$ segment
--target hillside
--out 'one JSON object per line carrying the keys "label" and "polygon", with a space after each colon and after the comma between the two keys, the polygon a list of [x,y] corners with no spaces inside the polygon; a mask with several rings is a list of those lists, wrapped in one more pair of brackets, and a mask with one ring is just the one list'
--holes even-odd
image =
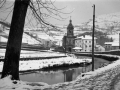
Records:
{"label": "hillside", "polygon": [[[97,31],[99,31],[109,34],[118,34],[116,33],[120,32],[120,12],[116,12],[118,13],[107,14],[98,16],[95,18],[95,26]],[[84,23],[84,27],[89,28],[89,29],[93,26],[93,22],[91,18],[88,22]]]}
{"label": "hillside", "polygon": [[[95,19],[95,31],[103,32],[100,34],[113,35],[118,34],[120,31],[120,12],[115,13],[107,14],[97,16]],[[75,36],[80,34],[88,32],[92,32],[93,22],[91,18],[90,20],[87,20],[89,21],[83,23],[79,25],[74,25],[74,23],[72,23],[74,27],[74,34]],[[52,28],[49,30],[49,34],[54,37],[61,36],[65,35],[65,34],[67,31],[67,25],[63,25],[65,26],[59,26],[57,27],[61,27],[56,29]],[[69,22],[68,23],[69,25]]]}
{"label": "hillside", "polygon": [[[95,37],[97,37],[97,43],[103,46],[105,42],[118,41],[119,41],[120,26],[120,12],[116,12],[118,13],[107,14],[98,16],[95,18]],[[88,22],[82,23],[84,24],[80,26],[80,30],[82,31],[86,31],[87,32],[79,33],[78,36],[85,35],[92,35],[92,32],[93,22],[91,18]]]}
{"label": "hillside", "polygon": [[[108,14],[97,16],[95,19],[95,35],[98,39],[98,44],[103,45],[105,41],[106,42],[114,40],[114,37],[117,38],[117,42],[118,40],[118,34],[120,31],[120,12],[117,13]],[[31,29],[33,28],[27,29],[25,27],[25,32],[29,32],[30,35],[25,35],[24,34],[23,39],[24,37],[23,42],[27,42],[31,43],[33,42],[31,41],[41,44],[43,44],[39,41],[47,41],[59,43],[61,46],[62,42],[62,39],[64,35],[65,35],[67,31],[67,27],[68,25],[58,25],[57,28],[53,28],[45,29],[45,31],[41,29],[43,28]],[[88,20],[88,21],[78,25],[74,25],[74,23],[72,23],[74,27],[74,35],[77,36],[85,34],[90,35],[92,35],[92,31],[93,23],[92,19]],[[32,41],[28,38],[28,40],[26,36],[30,37],[31,34],[32,40]],[[69,20],[68,23],[69,24]],[[109,36],[111,37],[108,37]]]}

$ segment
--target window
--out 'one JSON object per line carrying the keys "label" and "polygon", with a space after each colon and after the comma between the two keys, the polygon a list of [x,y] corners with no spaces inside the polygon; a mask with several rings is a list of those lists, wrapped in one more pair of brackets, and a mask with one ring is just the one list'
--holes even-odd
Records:
{"label": "window", "polygon": [[91,41],[88,42],[91,43]]}

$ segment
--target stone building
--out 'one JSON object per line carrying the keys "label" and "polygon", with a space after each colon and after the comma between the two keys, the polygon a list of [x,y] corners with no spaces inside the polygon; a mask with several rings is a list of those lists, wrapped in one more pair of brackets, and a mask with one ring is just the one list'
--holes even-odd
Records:
{"label": "stone building", "polygon": [[72,52],[74,47],[75,47],[75,41],[74,30],[74,26],[72,24],[72,20],[70,18],[69,25],[67,27],[67,33],[63,38],[63,44],[62,45],[65,50],[65,51],[70,52]]}

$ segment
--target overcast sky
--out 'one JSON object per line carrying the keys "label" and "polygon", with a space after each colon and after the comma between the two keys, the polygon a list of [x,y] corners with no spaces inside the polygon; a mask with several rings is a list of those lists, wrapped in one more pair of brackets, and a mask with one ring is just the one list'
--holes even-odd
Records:
{"label": "overcast sky", "polygon": [[[92,17],[93,13],[93,9],[92,7],[94,3],[96,8],[95,10],[96,12],[96,17],[103,14],[108,14],[113,13],[120,12],[120,0],[55,0],[56,2],[54,3],[56,7],[60,8],[67,7],[62,11],[67,13],[73,11],[72,13],[68,14],[62,14],[62,17],[66,17],[67,19],[65,21],[61,21],[53,19],[50,19],[49,21],[54,24],[67,25],[69,22],[69,18],[70,20],[69,16],[70,18],[70,15],[73,22],[73,25],[80,24],[85,22],[89,20],[90,19],[92,19],[93,15]],[[5,13],[3,15],[3,12],[0,12],[0,18],[3,18]],[[10,17],[6,20],[10,22],[11,18],[10,20]]]}
{"label": "overcast sky", "polygon": [[[107,14],[111,13],[120,12],[120,0],[56,0],[56,6],[58,7],[62,7],[67,6],[65,10],[67,11],[65,12],[70,12],[71,10],[75,10],[70,14],[66,16],[71,16],[73,21],[73,24],[80,24],[84,22],[88,21],[88,20],[93,18],[93,9],[92,7],[94,3],[95,5],[95,7],[96,17],[103,14]],[[64,23],[67,24],[69,19],[68,19],[63,22],[55,22],[58,23],[62,23],[60,24]]]}

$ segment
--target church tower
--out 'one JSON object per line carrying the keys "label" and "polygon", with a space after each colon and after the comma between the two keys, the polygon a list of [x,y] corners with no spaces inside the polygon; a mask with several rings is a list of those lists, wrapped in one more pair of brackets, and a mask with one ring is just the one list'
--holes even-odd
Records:
{"label": "church tower", "polygon": [[74,47],[75,47],[75,41],[74,30],[74,26],[72,24],[72,20],[70,18],[69,25],[67,27],[67,35],[63,37],[63,46],[67,52],[72,52]]}
{"label": "church tower", "polygon": [[67,27],[67,36],[74,36],[73,29],[74,31],[74,26],[72,24],[72,20],[70,18],[69,25]]}

